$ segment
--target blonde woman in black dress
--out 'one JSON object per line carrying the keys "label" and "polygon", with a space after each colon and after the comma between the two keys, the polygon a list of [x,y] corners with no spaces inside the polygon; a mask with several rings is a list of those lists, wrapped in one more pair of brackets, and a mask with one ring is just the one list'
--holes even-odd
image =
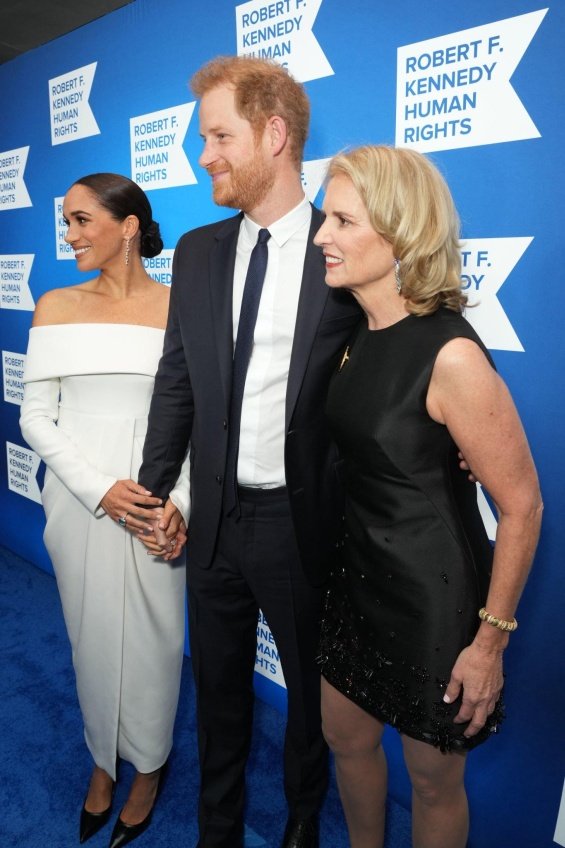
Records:
{"label": "blonde woman in black dress", "polygon": [[[324,207],[327,217],[315,240],[325,254],[327,285],[351,291],[367,316],[341,359],[330,386],[327,410],[343,460],[346,508],[341,565],[331,579],[322,631],[322,703],[324,734],[335,756],[338,782],[353,848],[378,848],[383,842],[387,773],[381,738],[385,724],[392,724],[402,735],[404,756],[413,787],[413,843],[416,848],[465,848],[468,830],[468,806],[463,782],[466,753],[496,730],[502,716],[503,652],[516,625],[514,615],[538,541],[542,505],[535,468],[515,407],[482,342],[462,315],[465,299],[461,292],[458,218],[449,191],[437,169],[418,152],[384,147],[364,147],[332,160]],[[458,467],[458,447],[496,504],[499,522],[494,557],[480,517],[474,485]]]}

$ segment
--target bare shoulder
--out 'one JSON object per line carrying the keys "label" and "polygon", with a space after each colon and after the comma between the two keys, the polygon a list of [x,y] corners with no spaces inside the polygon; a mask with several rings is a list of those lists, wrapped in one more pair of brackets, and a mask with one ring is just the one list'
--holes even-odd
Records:
{"label": "bare shoulder", "polygon": [[472,384],[488,382],[495,383],[500,379],[480,346],[474,340],[463,337],[458,337],[447,342],[440,350],[436,358],[433,371],[432,380],[435,384],[443,384],[447,385],[460,384],[469,388]]}
{"label": "bare shoulder", "polygon": [[170,287],[161,283],[154,281],[153,282],[152,292],[156,299],[156,301],[168,305],[170,297]]}
{"label": "bare shoulder", "polygon": [[432,419],[445,424],[450,412],[455,408],[461,411],[495,404],[506,390],[503,382],[477,343],[468,338],[461,337],[448,341],[439,351],[434,366],[427,396],[427,408]]}
{"label": "bare shoulder", "polygon": [[69,287],[54,289],[47,292],[38,299],[35,309],[33,320],[33,326],[67,323],[76,320],[76,314],[82,299],[80,291],[79,293],[80,286]]}
{"label": "bare shoulder", "polygon": [[493,371],[483,351],[477,343],[471,339],[464,337],[457,337],[447,342],[440,350],[437,356],[435,365],[436,369],[450,371],[468,367],[473,365],[481,367],[483,364]]}
{"label": "bare shoulder", "polygon": [[170,299],[170,288],[160,283],[153,281],[153,285],[151,289],[151,301],[154,316],[163,328],[166,326]]}
{"label": "bare shoulder", "polygon": [[121,301],[115,303],[112,309],[111,316],[106,312],[106,320],[142,325],[161,329],[165,329],[167,322],[170,292],[168,288],[146,276],[141,282],[134,293]]}

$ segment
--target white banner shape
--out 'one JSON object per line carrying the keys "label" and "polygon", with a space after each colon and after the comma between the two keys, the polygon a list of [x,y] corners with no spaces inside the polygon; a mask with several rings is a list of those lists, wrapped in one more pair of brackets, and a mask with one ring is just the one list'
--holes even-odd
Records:
{"label": "white banner shape", "polygon": [[9,351],[2,351],[2,365],[3,375],[4,401],[18,405],[21,405],[23,398],[23,374],[25,365],[26,355]]}
{"label": "white banner shape", "polygon": [[30,148],[27,146],[0,153],[0,210],[29,207],[33,205],[29,194],[24,182],[24,173]]}
{"label": "white banner shape", "polygon": [[312,31],[322,0],[276,0],[270,3],[263,0],[252,0],[236,7],[236,19],[237,51],[238,55],[246,55],[273,60],[286,67],[297,80],[303,82],[333,75],[334,72]]}
{"label": "white banner shape", "polygon": [[163,249],[159,255],[152,258],[142,258],[143,264],[148,275],[157,282],[170,286],[172,279],[172,262],[174,253],[174,249]]}
{"label": "white banner shape", "polygon": [[478,482],[476,485],[477,491],[477,502],[483,523],[489,539],[491,542],[495,542],[497,530],[497,520],[484,494],[481,486]]}
{"label": "white banner shape", "polygon": [[35,502],[41,504],[41,497],[36,477],[40,462],[39,456],[29,448],[25,448],[7,441],[6,444],[7,454],[8,489]]}
{"label": "white banner shape", "polygon": [[74,251],[70,244],[65,241],[65,237],[67,232],[67,226],[63,217],[63,208],[64,196],[54,198],[55,230],[56,260],[75,260]]}
{"label": "white banner shape", "polygon": [[195,184],[197,180],[182,146],[195,105],[194,101],[188,103],[136,117],[130,118],[131,174],[131,178],[145,190],[156,189]]}
{"label": "white banner shape", "polygon": [[332,158],[323,158],[325,159],[313,160],[302,163],[302,172],[301,176],[303,188],[308,200],[313,204],[321,188],[326,176],[328,165]]}
{"label": "white banner shape", "polygon": [[497,297],[497,293],[533,239],[529,237],[470,239],[463,241],[462,254],[462,275],[463,291],[467,294],[469,305],[477,304],[466,310],[465,316],[480,336],[486,346],[491,349],[523,352],[524,349]]}
{"label": "white banner shape", "polygon": [[565,780],[564,782],[562,795],[553,841],[561,846],[565,846]]}
{"label": "white banner shape", "polygon": [[425,152],[476,146],[539,137],[539,132],[510,83],[511,77],[548,10],[537,11],[401,47],[397,51],[396,145]]}
{"label": "white banner shape", "polygon": [[51,128],[51,142],[53,146],[100,134],[100,130],[88,101],[93,83],[97,62],[95,62],[49,80],[49,93]]}
{"label": "white banner shape", "polygon": [[258,619],[257,632],[257,650],[255,664],[255,671],[281,686],[286,687],[279,656],[274,639],[263,613],[260,610]]}
{"label": "white banner shape", "polygon": [[0,255],[0,308],[34,311],[35,304],[29,288],[29,278],[35,254],[20,254],[18,255]]}

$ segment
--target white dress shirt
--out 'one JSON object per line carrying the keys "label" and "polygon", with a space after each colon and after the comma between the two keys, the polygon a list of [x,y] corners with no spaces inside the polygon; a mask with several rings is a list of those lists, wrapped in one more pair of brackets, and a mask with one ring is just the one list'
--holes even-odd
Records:
{"label": "white dress shirt", "polygon": [[[286,389],[307,243],[311,220],[311,206],[304,197],[299,205],[268,227],[271,236],[268,242],[268,261],[254,334],[254,343],[246,379],[242,407],[237,478],[240,485],[264,488],[271,488],[285,485],[284,457]],[[251,253],[256,243],[260,227],[245,215],[239,232],[233,284],[233,335],[235,347],[244,286]]]}

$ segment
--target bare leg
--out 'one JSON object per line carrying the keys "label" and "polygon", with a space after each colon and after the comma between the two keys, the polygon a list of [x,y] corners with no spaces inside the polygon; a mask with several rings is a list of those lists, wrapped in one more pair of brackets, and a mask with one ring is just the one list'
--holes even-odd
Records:
{"label": "bare leg", "polygon": [[160,768],[150,773],[141,773],[137,772],[131,787],[128,799],[121,812],[120,817],[123,822],[128,825],[136,825],[143,821],[147,816],[151,810],[154,804],[159,784]]}
{"label": "bare leg", "polygon": [[107,772],[96,765],[91,776],[88,794],[84,804],[86,811],[94,814],[103,812],[110,806],[112,799],[113,780]]}
{"label": "bare leg", "polygon": [[322,716],[324,736],[335,757],[337,782],[348,828],[351,848],[382,848],[384,837],[385,805],[387,786],[387,768],[385,756],[380,743],[384,727],[382,723],[364,711],[337,690],[322,677]]}
{"label": "bare leg", "polygon": [[413,848],[465,848],[469,824],[468,805],[464,784],[465,754],[461,753],[444,754],[433,746],[423,742],[402,736],[405,760],[412,784],[412,817]]}

